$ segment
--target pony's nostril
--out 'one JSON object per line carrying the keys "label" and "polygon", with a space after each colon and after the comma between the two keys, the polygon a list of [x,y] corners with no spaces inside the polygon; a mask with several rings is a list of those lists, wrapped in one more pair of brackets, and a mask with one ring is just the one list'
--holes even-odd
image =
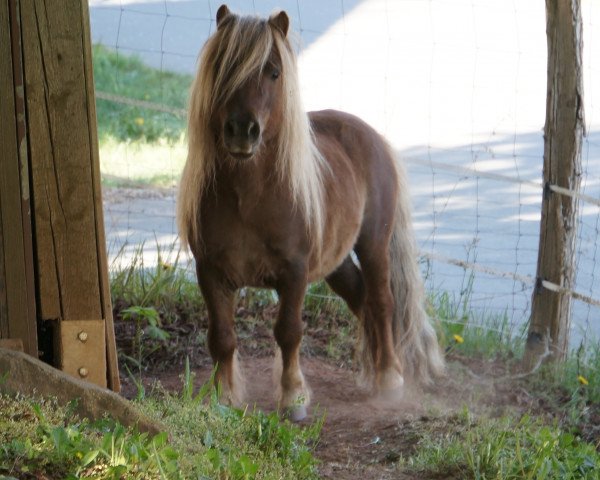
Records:
{"label": "pony's nostril", "polygon": [[230,120],[226,122],[224,126],[224,130],[225,136],[231,138],[235,136],[237,131],[236,124],[234,121]]}
{"label": "pony's nostril", "polygon": [[248,131],[248,137],[251,141],[255,141],[258,139],[260,132],[260,128],[257,122],[251,121],[249,122]]}
{"label": "pony's nostril", "polygon": [[255,143],[259,139],[260,133],[260,127],[258,122],[252,119],[231,117],[223,124],[223,134],[226,141],[231,142],[246,142]]}

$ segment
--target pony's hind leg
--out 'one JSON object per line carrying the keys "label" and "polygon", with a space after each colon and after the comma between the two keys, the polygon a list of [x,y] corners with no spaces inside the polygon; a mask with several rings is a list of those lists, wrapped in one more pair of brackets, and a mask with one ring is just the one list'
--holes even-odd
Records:
{"label": "pony's hind leg", "polygon": [[331,274],[325,278],[333,291],[344,299],[350,309],[361,322],[362,331],[359,348],[359,361],[361,368],[359,383],[369,387],[375,386],[380,393],[395,392],[402,386],[402,378],[400,374],[400,365],[393,352],[388,351],[394,346],[388,341],[392,337],[390,329],[387,324],[391,322],[391,311],[388,305],[394,300],[386,293],[385,277],[380,281],[378,272],[385,272],[385,261],[382,265],[373,257],[366,259],[364,255],[368,277],[369,287],[368,292],[363,273],[355,264],[350,256]]}
{"label": "pony's hind leg", "polygon": [[365,288],[365,297],[363,317],[363,367],[365,372],[374,376],[375,387],[378,393],[384,397],[394,398],[401,394],[404,381],[402,374],[402,364],[395,352],[392,325],[392,320],[394,301],[391,289],[390,262],[387,250],[387,242],[370,242],[370,246],[363,243],[356,251],[360,262],[362,276]]}
{"label": "pony's hind leg", "polygon": [[350,255],[349,255],[336,270],[326,277],[325,280],[335,293],[339,295],[346,303],[350,309],[358,318],[362,318],[363,309],[365,298],[365,287],[361,272],[354,263]]}
{"label": "pony's hind leg", "polygon": [[307,407],[310,401],[310,394],[300,367],[300,345],[303,332],[301,313],[305,290],[307,285],[306,274],[298,272],[294,275],[291,268],[286,277],[278,286],[277,291],[280,297],[280,305],[277,321],[274,328],[274,334],[281,353],[281,373],[280,384],[281,388],[278,401],[279,406],[292,421],[299,421],[307,416]]}
{"label": "pony's hind leg", "polygon": [[216,367],[215,382],[220,390],[220,401],[235,406],[242,406],[244,399],[244,389],[243,380],[239,368],[237,356],[237,341],[234,329],[234,291],[222,285],[211,272],[198,269],[198,280],[208,311],[209,324],[208,331],[208,346],[213,362]]}

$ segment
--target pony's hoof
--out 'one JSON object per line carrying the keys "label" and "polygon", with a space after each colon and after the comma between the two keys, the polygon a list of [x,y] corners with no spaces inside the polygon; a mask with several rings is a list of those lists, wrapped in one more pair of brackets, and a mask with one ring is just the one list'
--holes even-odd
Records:
{"label": "pony's hoof", "polygon": [[385,403],[392,403],[398,401],[402,399],[404,395],[404,387],[399,387],[392,389],[380,390],[378,393],[378,399]]}
{"label": "pony's hoof", "polygon": [[384,373],[380,378],[378,396],[382,401],[393,401],[401,399],[404,393],[404,378],[394,368]]}
{"label": "pony's hoof", "polygon": [[307,417],[307,409],[306,405],[300,404],[302,405],[296,405],[288,407],[284,410],[284,417],[288,419],[293,422],[299,422],[303,420]]}

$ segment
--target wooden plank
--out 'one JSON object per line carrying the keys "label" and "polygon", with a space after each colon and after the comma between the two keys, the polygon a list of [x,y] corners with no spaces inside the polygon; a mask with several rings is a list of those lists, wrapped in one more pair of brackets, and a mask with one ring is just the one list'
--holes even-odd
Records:
{"label": "wooden plank", "polygon": [[114,326],[107,257],[101,184],[100,163],[99,155],[96,117],[95,90],[93,72],[91,41],[90,16],[87,0],[81,0],[82,6],[82,22],[86,89],[87,93],[88,115],[90,142],[92,158],[92,174],[95,211],[99,277],[102,306],[102,313],[106,323],[107,384],[113,391],[120,392],[120,383]]}
{"label": "wooden plank", "polygon": [[0,220],[2,233],[0,243],[2,286],[4,290],[0,295],[1,336],[21,339],[26,352],[37,357],[37,338],[31,230],[28,166],[25,124],[24,94],[22,77],[20,27],[18,20],[18,0],[11,0],[0,5],[0,89],[3,99],[0,103],[0,146],[3,156],[0,166]]}
{"label": "wooden plank", "polygon": [[10,217],[11,200],[15,198],[15,190],[20,184],[10,186],[14,181],[14,172],[10,165],[18,158],[18,153],[16,141],[16,121],[14,113],[14,94],[13,71],[11,49],[9,6],[7,2],[1,2],[0,7],[0,91],[4,92],[3,100],[0,104],[0,125],[4,125],[0,130],[0,147],[3,153],[3,158],[0,164],[0,338],[9,338],[8,296],[6,283],[8,279],[4,259],[9,250],[10,240],[4,238],[3,229],[5,222],[7,233],[9,233],[11,221],[16,220]]}
{"label": "wooden plank", "polygon": [[49,0],[21,0],[21,17],[23,32],[24,59],[34,206],[36,256],[37,260],[38,300],[41,319],[103,319],[103,307],[100,295],[94,197],[94,182],[92,176],[93,157],[90,144],[89,103],[86,89],[85,64],[82,49],[82,0],[64,0],[59,5]]}
{"label": "wooden plank", "polygon": [[24,351],[24,347],[23,342],[20,338],[18,339],[11,339],[5,338],[7,339],[0,339],[0,348],[4,348],[4,349],[23,352]]}
{"label": "wooden plank", "polygon": [[[5,247],[4,246],[2,215],[2,210],[1,197],[0,200],[0,339],[4,338],[8,338],[9,334],[8,297],[7,299],[6,284],[6,274],[4,262]],[[0,147],[2,146],[1,139],[0,140]],[[0,28],[2,28],[1,23]]]}

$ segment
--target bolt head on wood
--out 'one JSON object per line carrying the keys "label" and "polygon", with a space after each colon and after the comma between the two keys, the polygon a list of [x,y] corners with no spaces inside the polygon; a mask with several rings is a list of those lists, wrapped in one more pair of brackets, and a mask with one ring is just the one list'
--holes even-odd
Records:
{"label": "bolt head on wood", "polygon": [[84,331],[82,331],[78,333],[78,339],[82,342],[86,342],[88,338],[88,333]]}
{"label": "bolt head on wood", "polygon": [[79,375],[83,378],[85,378],[87,377],[89,373],[87,368],[83,367],[80,367],[78,370]]}

